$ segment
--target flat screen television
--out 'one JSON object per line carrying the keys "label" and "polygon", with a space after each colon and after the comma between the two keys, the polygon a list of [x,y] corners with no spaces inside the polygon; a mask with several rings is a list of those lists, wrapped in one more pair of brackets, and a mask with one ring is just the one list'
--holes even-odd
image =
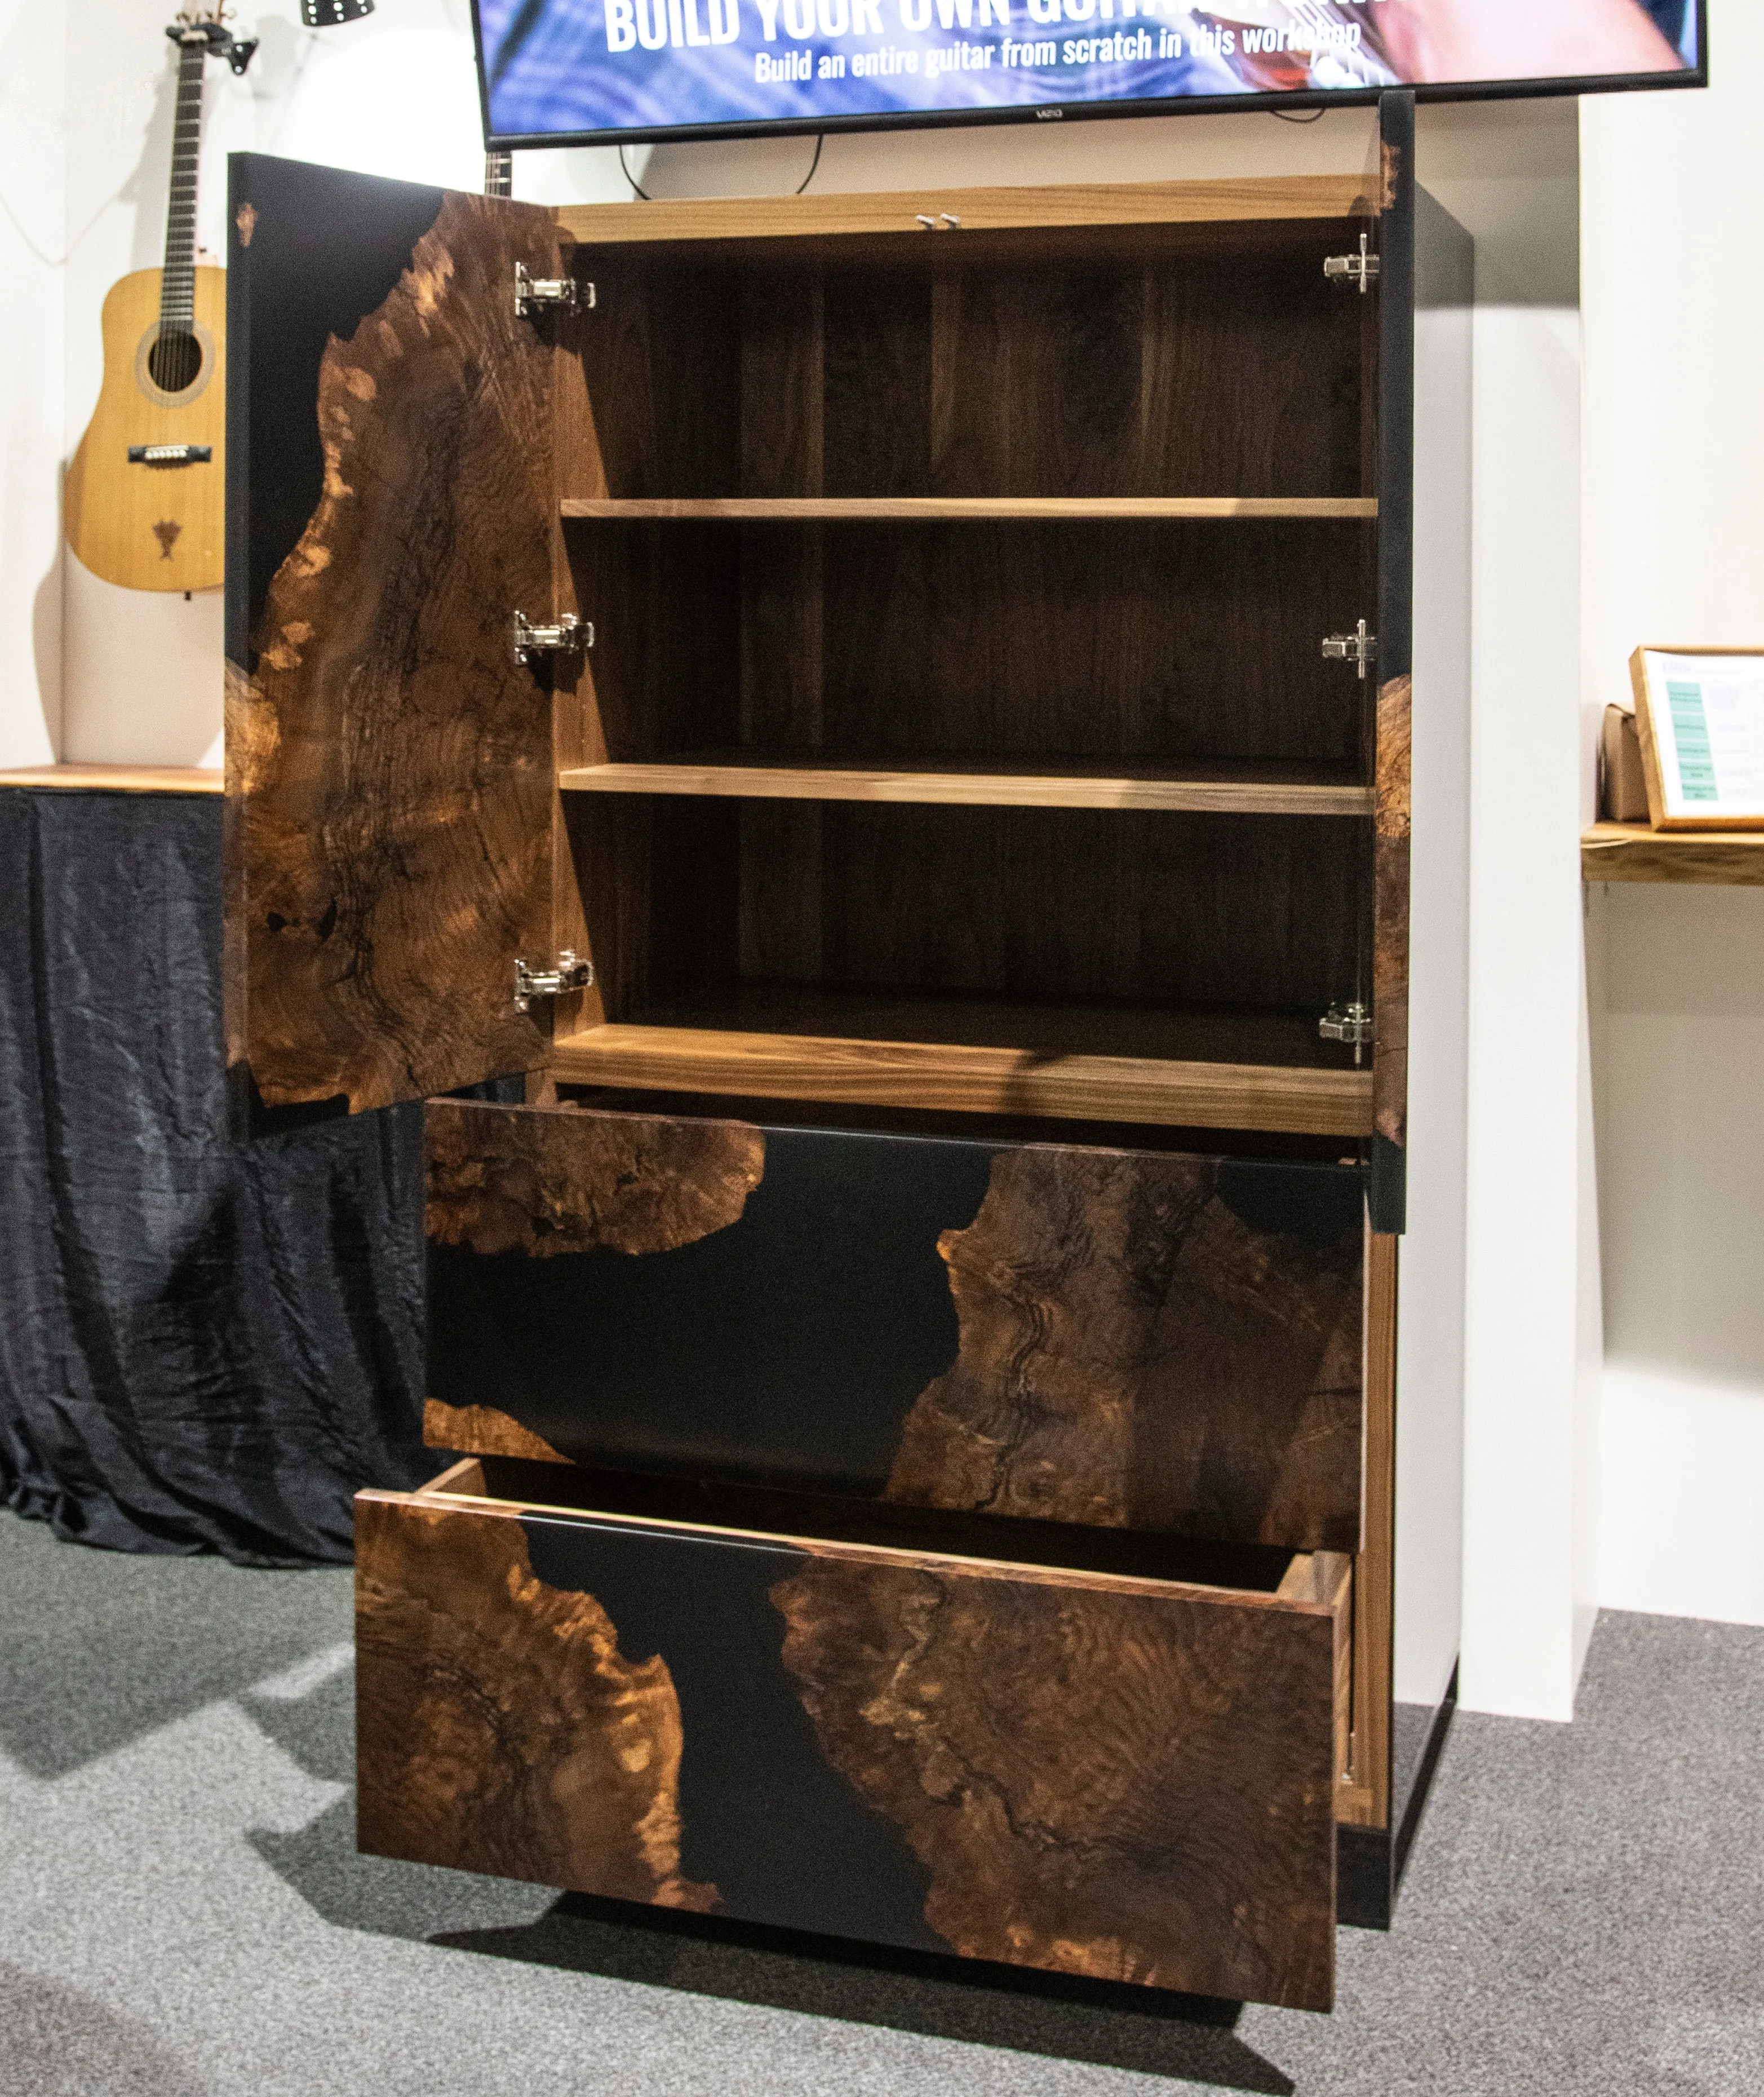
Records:
{"label": "flat screen television", "polygon": [[1463,99],[1707,84],[1706,0],[1216,0],[1203,9],[1171,0],[473,0],[487,143],[507,147],[1020,120],[1369,101],[1390,86],[1412,86],[1425,99]]}

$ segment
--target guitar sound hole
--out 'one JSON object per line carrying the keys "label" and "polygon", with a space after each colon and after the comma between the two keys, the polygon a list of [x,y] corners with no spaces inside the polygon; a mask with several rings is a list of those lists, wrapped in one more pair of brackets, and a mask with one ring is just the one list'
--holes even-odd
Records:
{"label": "guitar sound hole", "polygon": [[148,352],[147,367],[154,383],[166,393],[179,393],[190,386],[199,374],[203,359],[202,344],[195,335],[185,331],[168,331],[161,334]]}

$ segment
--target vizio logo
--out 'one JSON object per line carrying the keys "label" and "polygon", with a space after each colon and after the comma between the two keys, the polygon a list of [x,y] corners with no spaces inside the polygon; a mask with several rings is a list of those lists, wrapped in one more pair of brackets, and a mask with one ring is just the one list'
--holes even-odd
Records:
{"label": "vizio logo", "polygon": [[1035,113],[1038,120],[1059,120],[1063,118],[1063,109],[1059,107],[1044,107],[1037,108]]}

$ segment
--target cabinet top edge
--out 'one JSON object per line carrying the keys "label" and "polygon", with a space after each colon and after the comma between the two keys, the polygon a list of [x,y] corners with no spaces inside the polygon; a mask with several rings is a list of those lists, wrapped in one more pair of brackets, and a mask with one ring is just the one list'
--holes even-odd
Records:
{"label": "cabinet top edge", "polygon": [[1328,175],[1140,183],[986,187],[956,190],[651,200],[555,207],[554,217],[561,230],[576,241],[605,243],[913,232],[923,217],[956,217],[965,230],[987,230],[1377,217],[1380,205],[1363,176]]}

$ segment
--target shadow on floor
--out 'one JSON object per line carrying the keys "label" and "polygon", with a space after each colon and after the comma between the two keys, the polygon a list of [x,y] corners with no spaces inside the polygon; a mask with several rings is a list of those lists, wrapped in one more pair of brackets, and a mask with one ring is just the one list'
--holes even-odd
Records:
{"label": "shadow on floor", "polygon": [[119,2016],[85,1994],[0,1962],[0,2097],[199,2097],[198,2086],[138,2020]]}
{"label": "shadow on floor", "polygon": [[[357,1854],[352,1790],[301,1830],[252,1834],[252,1847],[312,1908],[335,1926],[559,1969],[935,2037],[1171,2077],[1218,2087],[1290,2097],[1295,2085],[1235,2036],[1240,2005],[878,1947],[640,1907]],[[339,1676],[292,1703],[247,1699],[253,1719],[304,1770],[331,1783],[353,1780],[350,1683]]]}
{"label": "shadow on floor", "polygon": [[645,1910],[579,1894],[564,1894],[545,1915],[522,1927],[444,1933],[429,1940],[453,1948],[908,2033],[1173,2077],[1217,2087],[1292,2097],[1295,2084],[1235,2036],[1241,2005],[825,1939],[712,1918]]}
{"label": "shadow on floor", "polygon": [[[259,1855],[325,1920],[337,1927],[611,1979],[910,2033],[1188,2080],[1210,2086],[1290,2097],[1295,2084],[1235,2036],[1240,2005],[878,1947],[636,1906],[357,1854],[352,1790],[304,1828],[291,1832],[256,1832],[249,1839]],[[255,1721],[304,1769],[333,1783],[351,1781],[350,1684],[339,1678],[293,1704],[247,1701]]]}
{"label": "shadow on floor", "polygon": [[239,1695],[259,1678],[293,1666],[351,1635],[351,1583],[347,1569],[269,1571],[242,1569],[212,1556],[136,1556],[61,1542],[46,1526],[0,1511],[0,1749],[33,1776],[53,1781],[216,1701]]}

